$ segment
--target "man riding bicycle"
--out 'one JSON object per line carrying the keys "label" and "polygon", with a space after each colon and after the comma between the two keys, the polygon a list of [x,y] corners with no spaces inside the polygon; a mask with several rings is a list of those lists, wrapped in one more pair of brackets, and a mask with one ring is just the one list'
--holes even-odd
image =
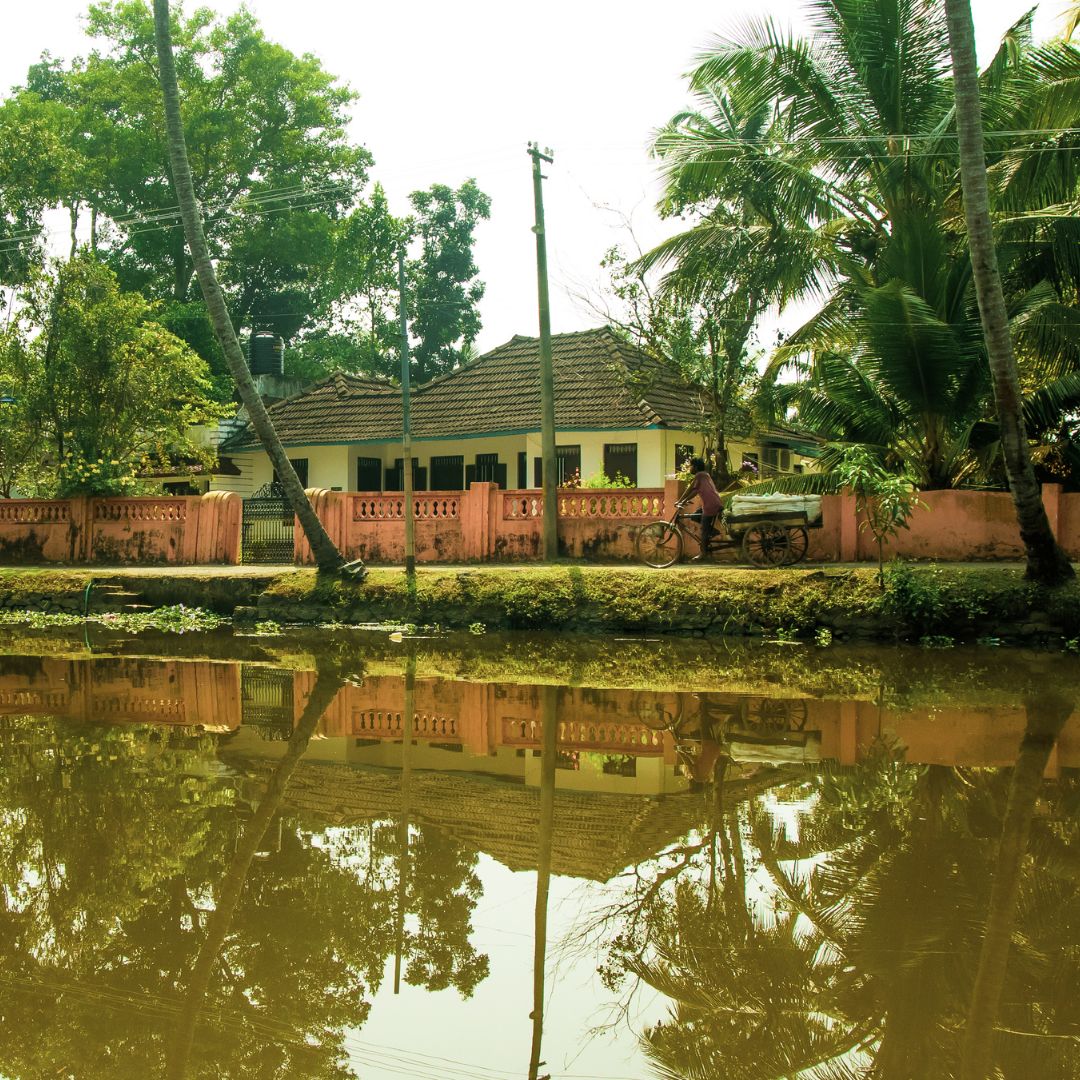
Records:
{"label": "man riding bicycle", "polygon": [[700,509],[687,517],[700,521],[701,533],[701,552],[690,561],[702,561],[708,558],[711,541],[714,531],[714,523],[722,508],[720,496],[702,458],[696,456],[690,463],[693,478],[678,502],[684,503],[696,498],[700,501]]}

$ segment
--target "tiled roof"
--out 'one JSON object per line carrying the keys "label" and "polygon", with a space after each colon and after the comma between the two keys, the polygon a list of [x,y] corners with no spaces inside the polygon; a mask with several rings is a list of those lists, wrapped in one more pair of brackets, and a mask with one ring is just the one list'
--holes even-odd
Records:
{"label": "tiled roof", "polygon": [[[606,328],[552,336],[557,429],[620,430],[660,426],[683,428],[699,424],[702,414],[698,390],[674,378],[653,361]],[[412,398],[412,433],[418,439],[450,438],[499,432],[540,430],[539,339],[519,336],[470,363],[415,389]],[[401,404],[396,386],[377,380],[336,374],[300,395],[273,405],[269,411],[283,443],[291,445],[390,440],[401,436]],[[250,428],[229,440],[227,450],[257,445]]]}

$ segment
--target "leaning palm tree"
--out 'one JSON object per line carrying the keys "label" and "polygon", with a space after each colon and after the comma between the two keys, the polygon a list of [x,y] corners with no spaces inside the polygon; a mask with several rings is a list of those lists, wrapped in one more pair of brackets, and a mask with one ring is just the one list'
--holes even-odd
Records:
{"label": "leaning palm tree", "polygon": [[1002,455],[1027,556],[1027,577],[1050,585],[1075,577],[1067,556],[1057,543],[1050,526],[1033,469],[1024,422],[1019,378],[991,223],[973,23],[969,0],[945,0],[952,57],[961,181],[974,282],[992,376],[1000,433]]}
{"label": "leaning palm tree", "polygon": [[[212,264],[195,195],[182,120],[178,87],[173,54],[168,0],[153,0],[155,31],[168,139],[170,164],[187,242],[201,290],[216,336],[251,422],[275,470],[284,493],[308,539],[319,570],[323,572],[339,572],[345,568],[345,560],[328,535],[313,508],[274,428],[245,361]],[[349,564],[350,571],[361,577],[365,571],[361,562]]]}

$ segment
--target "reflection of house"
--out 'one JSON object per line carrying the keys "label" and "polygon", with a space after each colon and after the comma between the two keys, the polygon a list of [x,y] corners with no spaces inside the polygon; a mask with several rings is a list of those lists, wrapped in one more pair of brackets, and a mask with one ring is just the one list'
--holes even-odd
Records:
{"label": "reflection of house", "polygon": [[[700,430],[703,412],[698,392],[679,382],[607,328],[553,337],[559,477],[621,474],[639,487],[662,487],[665,475],[703,445]],[[476,360],[413,391],[414,487],[418,490],[462,490],[472,481],[492,481],[507,489],[540,486],[539,369],[537,338],[517,337]],[[337,374],[270,408],[270,414],[305,486],[358,491],[401,490],[402,479],[400,394],[390,383]],[[731,466],[738,469],[745,457],[767,470],[802,471],[815,449],[793,432],[779,430],[751,437],[748,418],[740,412],[728,446]],[[248,495],[274,478],[269,462],[248,427],[221,444],[221,454],[234,474],[215,476],[212,486]]]}
{"label": "reflection of house", "polygon": [[[552,872],[603,881],[611,878],[624,867],[649,858],[699,824],[701,804],[696,798],[644,799],[635,795],[600,794],[556,789],[552,844]],[[537,862],[540,793],[536,788],[451,772],[413,771],[408,795],[410,821],[444,830],[471,849],[482,851],[514,870],[535,870]],[[293,773],[285,798],[286,804],[310,818],[314,827],[394,818],[402,812],[402,787],[399,773],[304,760]],[[275,764],[275,757],[262,752],[281,745],[232,742],[224,754],[228,764],[249,774],[254,782],[252,797],[257,798]]]}

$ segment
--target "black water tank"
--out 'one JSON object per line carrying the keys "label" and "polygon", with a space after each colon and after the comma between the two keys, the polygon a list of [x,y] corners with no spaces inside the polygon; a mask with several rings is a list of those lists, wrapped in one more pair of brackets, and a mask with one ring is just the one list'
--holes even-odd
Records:
{"label": "black water tank", "polygon": [[268,331],[254,333],[249,339],[248,358],[249,367],[253,375],[257,376],[262,374],[282,376],[284,372],[284,340]]}

